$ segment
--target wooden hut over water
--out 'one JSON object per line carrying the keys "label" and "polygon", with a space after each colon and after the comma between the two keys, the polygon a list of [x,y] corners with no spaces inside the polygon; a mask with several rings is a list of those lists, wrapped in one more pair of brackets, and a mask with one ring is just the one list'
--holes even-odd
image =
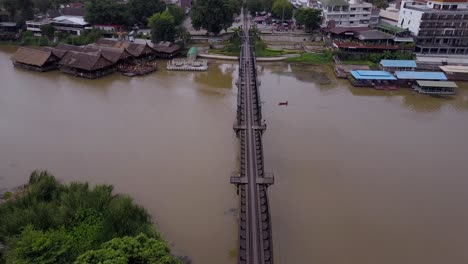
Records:
{"label": "wooden hut over water", "polygon": [[181,48],[179,45],[171,43],[172,42],[161,42],[153,46],[153,48],[155,52],[157,57],[168,59],[169,59],[173,58],[179,54]]}
{"label": "wooden hut over water", "polygon": [[98,78],[112,73],[116,71],[116,68],[114,63],[107,59],[99,52],[93,53],[87,53],[72,51],[68,51],[63,58],[59,61],[59,67],[61,71],[70,74],[81,77],[92,79]]}
{"label": "wooden hut over water", "polygon": [[24,47],[20,47],[12,57],[13,65],[16,67],[24,68],[24,69],[42,72],[55,69],[57,68],[57,63],[60,59],[50,51],[46,51],[42,50],[28,48]]}
{"label": "wooden hut over water", "polygon": [[132,58],[132,56],[126,49],[122,48],[116,48],[96,45],[92,44],[85,46],[77,46],[65,44],[58,44],[56,49],[64,51],[72,51],[86,53],[102,53],[103,57],[109,60],[114,63],[123,63]]}
{"label": "wooden hut over water", "polygon": [[114,48],[124,49],[133,56],[133,60],[140,62],[150,61],[156,59],[156,54],[154,50],[146,42],[145,44],[135,43],[129,41],[125,41],[109,39],[105,39],[101,38],[95,44],[99,46]]}
{"label": "wooden hut over water", "polygon": [[455,94],[455,90],[457,87],[456,83],[449,81],[422,81],[418,80],[413,85],[413,89],[422,94],[437,95],[453,95]]}
{"label": "wooden hut over water", "polygon": [[50,47],[42,47],[41,50],[48,52],[53,52],[51,53],[60,59],[64,58],[63,57],[67,52],[67,50],[62,50]]}

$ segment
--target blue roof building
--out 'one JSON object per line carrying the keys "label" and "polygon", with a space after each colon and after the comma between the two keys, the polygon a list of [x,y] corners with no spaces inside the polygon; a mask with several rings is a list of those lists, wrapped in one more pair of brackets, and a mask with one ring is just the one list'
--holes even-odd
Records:
{"label": "blue roof building", "polygon": [[406,71],[396,71],[395,73],[396,77],[400,80],[425,80],[442,81],[446,81],[447,79],[446,75],[442,72],[426,72]]}
{"label": "blue roof building", "polygon": [[417,67],[416,62],[415,60],[381,60],[380,65],[385,68],[415,68]]}
{"label": "blue roof building", "polygon": [[364,70],[356,70],[350,72],[353,78],[357,80],[397,80],[392,74],[386,71],[382,71]]}

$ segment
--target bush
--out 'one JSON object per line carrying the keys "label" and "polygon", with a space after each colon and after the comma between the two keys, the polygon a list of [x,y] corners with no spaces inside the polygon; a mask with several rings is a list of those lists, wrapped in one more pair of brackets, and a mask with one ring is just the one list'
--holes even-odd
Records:
{"label": "bush", "polygon": [[2,197],[3,200],[9,200],[12,196],[12,192],[5,192]]}
{"label": "bush", "polygon": [[[88,183],[72,183],[68,185],[64,185],[57,181],[55,177],[48,173],[35,171],[31,175],[27,186],[15,194],[15,199],[9,199],[0,206],[0,242],[7,245],[8,250],[6,256],[7,263],[36,263],[40,264],[55,263],[73,263],[79,255],[89,251],[104,249],[108,249],[105,243],[114,238],[126,237],[126,241],[140,241],[137,235],[144,236],[144,241],[151,240],[151,244],[158,243],[159,248],[145,247],[146,252],[134,254],[161,258],[159,263],[176,263],[173,257],[169,253],[167,245],[159,236],[152,224],[150,216],[143,207],[136,205],[130,197],[122,195],[114,195],[112,185],[99,185],[91,188]],[[148,262],[130,262],[134,263],[150,263]],[[0,264],[3,259],[0,255]]]}

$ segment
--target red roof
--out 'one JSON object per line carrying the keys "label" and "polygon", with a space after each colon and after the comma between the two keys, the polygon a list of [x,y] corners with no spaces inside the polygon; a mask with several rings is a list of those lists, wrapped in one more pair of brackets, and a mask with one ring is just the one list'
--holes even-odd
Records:
{"label": "red roof", "polygon": [[360,49],[369,49],[388,50],[410,50],[414,49],[412,47],[408,47],[396,45],[366,45],[361,43],[343,42],[334,42],[334,46],[338,48]]}

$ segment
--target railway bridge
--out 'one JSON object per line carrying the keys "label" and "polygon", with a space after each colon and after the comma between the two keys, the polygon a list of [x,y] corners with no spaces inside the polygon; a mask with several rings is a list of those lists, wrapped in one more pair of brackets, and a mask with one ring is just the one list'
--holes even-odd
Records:
{"label": "railway bridge", "polygon": [[261,103],[259,95],[259,80],[257,79],[256,62],[253,39],[251,35],[251,30],[247,30],[248,22],[244,20],[244,29],[241,33],[242,42],[239,60],[239,76],[237,82],[238,90],[237,117],[234,127],[237,136],[240,140],[240,169],[239,173],[231,177],[231,183],[236,184],[240,202],[239,207],[239,248],[238,264],[273,264],[272,227],[267,189],[273,182],[273,176],[265,173],[262,140],[263,133],[266,129],[266,124],[262,118]]}

